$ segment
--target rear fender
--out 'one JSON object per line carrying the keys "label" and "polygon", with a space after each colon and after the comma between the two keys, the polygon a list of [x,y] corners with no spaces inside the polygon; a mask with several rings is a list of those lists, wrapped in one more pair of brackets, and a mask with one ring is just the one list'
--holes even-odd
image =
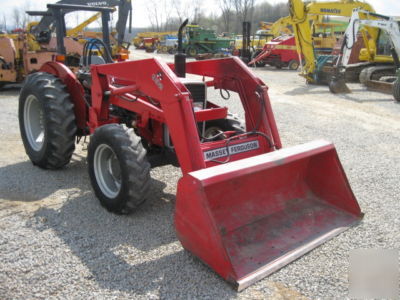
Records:
{"label": "rear fender", "polygon": [[81,84],[74,73],[65,65],[57,62],[45,62],[40,69],[41,72],[49,73],[59,78],[66,86],[69,94],[74,105],[74,109],[76,121],[77,126],[81,135],[85,135],[86,129],[87,118],[87,114],[84,96],[85,92]]}

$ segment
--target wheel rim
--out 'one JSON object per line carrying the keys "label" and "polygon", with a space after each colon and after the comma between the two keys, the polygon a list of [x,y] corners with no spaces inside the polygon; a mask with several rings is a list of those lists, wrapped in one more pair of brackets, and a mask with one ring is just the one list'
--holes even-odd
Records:
{"label": "wheel rim", "polygon": [[189,53],[190,56],[195,56],[197,52],[196,49],[192,48],[190,48]]}
{"label": "wheel rim", "polygon": [[299,66],[297,62],[293,62],[291,65],[291,69],[294,70],[296,70]]}
{"label": "wheel rim", "polygon": [[121,175],[120,164],[117,157],[115,153],[110,146],[105,144],[101,144],[96,148],[94,156],[94,171],[97,183],[103,193],[109,198],[115,198],[120,191],[121,187]]}
{"label": "wheel rim", "polygon": [[34,151],[40,151],[44,144],[45,132],[44,119],[44,115],[43,110],[37,98],[33,95],[29,95],[26,99],[24,107],[24,124],[26,136],[29,143],[31,147]]}
{"label": "wheel rim", "polygon": [[216,136],[217,136],[216,139],[220,140],[224,139],[224,135],[221,133],[225,132],[220,128],[216,126],[212,126],[214,127],[209,127],[209,128],[205,130],[204,137],[208,139],[210,139]]}

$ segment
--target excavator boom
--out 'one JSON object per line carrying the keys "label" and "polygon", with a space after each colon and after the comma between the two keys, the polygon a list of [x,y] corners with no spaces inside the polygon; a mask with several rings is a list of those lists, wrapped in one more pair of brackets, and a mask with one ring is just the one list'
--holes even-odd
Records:
{"label": "excavator boom", "polygon": [[[365,2],[348,0],[334,1],[310,2],[308,3],[301,0],[289,0],[289,7],[291,20],[293,24],[294,33],[296,38],[296,42],[297,52],[304,54],[305,63],[301,75],[304,76],[309,83],[317,83],[318,79],[315,72],[316,70],[317,58],[314,50],[312,31],[310,23],[310,19],[313,16],[338,16],[351,17],[354,8],[360,8],[366,11],[374,12],[372,6]],[[375,29],[371,29],[369,32],[372,38],[376,40],[378,36],[379,31]]]}

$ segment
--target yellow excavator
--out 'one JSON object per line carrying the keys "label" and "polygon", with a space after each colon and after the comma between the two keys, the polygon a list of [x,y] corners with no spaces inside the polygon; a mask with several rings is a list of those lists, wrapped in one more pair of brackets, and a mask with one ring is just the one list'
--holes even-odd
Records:
{"label": "yellow excavator", "polygon": [[264,30],[265,34],[269,36],[269,40],[273,38],[275,38],[281,35],[289,35],[293,34],[293,32],[291,24],[291,18],[288,16],[279,19],[275,22],[274,23],[264,22],[260,22],[260,30]]}
{"label": "yellow excavator", "polygon": [[77,37],[81,34],[83,34],[83,32],[87,26],[88,26],[102,16],[100,12],[98,12],[81,23],[79,24],[75,27],[71,29],[67,30],[67,36],[72,37]]}
{"label": "yellow excavator", "polygon": [[[315,53],[314,39],[312,29],[312,24],[310,24],[310,18],[313,16],[323,17],[321,16],[330,16],[351,17],[353,9],[359,8],[364,10],[364,11],[375,12],[372,6],[365,2],[350,0],[311,2],[304,2],[301,0],[289,0],[289,6],[290,16],[296,40],[296,45],[298,53],[303,54],[305,63],[300,74],[306,78],[307,83],[313,83],[320,84],[329,82],[330,76],[324,69],[325,62],[331,56],[326,56],[319,58]],[[377,41],[379,34],[379,29],[366,27],[369,35],[372,40]]]}
{"label": "yellow excavator", "polygon": [[[357,42],[359,27],[363,25],[381,29],[380,33],[386,33],[388,37],[388,41],[386,48],[392,53],[392,58],[395,63],[391,64],[381,64],[372,66],[366,65],[360,75],[360,82],[362,74],[364,78],[361,83],[366,84],[368,88],[382,92],[393,94],[396,100],[400,100],[398,87],[398,71],[400,67],[400,63],[399,59],[400,53],[400,28],[398,20],[394,17],[391,17],[365,11],[359,9],[355,9],[345,34],[341,49],[343,49],[335,66],[335,73],[329,85],[331,93],[347,93],[351,92],[345,82],[345,72],[348,67],[353,45]],[[368,53],[371,55],[374,53]]]}

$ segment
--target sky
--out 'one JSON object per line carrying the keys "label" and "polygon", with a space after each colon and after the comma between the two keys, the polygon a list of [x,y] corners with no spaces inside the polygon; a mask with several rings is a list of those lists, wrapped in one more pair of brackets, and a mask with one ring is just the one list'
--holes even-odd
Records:
{"label": "sky", "polygon": [[[46,3],[53,3],[59,1],[57,0],[0,0],[0,21],[3,17],[2,14],[6,14],[8,22],[12,22],[12,11],[14,7],[24,7],[24,9],[37,10],[46,10]],[[148,12],[149,2],[152,3],[159,1],[139,0],[132,0],[133,6],[133,27],[146,27],[151,25],[149,21]],[[375,8],[376,12],[386,15],[391,15],[400,16],[400,0],[369,0],[368,2]],[[218,0],[200,0],[203,4],[203,10],[205,14],[218,11]],[[271,3],[287,2],[287,0],[265,0]],[[180,0],[189,3],[194,3],[190,0]],[[264,1],[264,0],[256,0],[256,3]]]}

